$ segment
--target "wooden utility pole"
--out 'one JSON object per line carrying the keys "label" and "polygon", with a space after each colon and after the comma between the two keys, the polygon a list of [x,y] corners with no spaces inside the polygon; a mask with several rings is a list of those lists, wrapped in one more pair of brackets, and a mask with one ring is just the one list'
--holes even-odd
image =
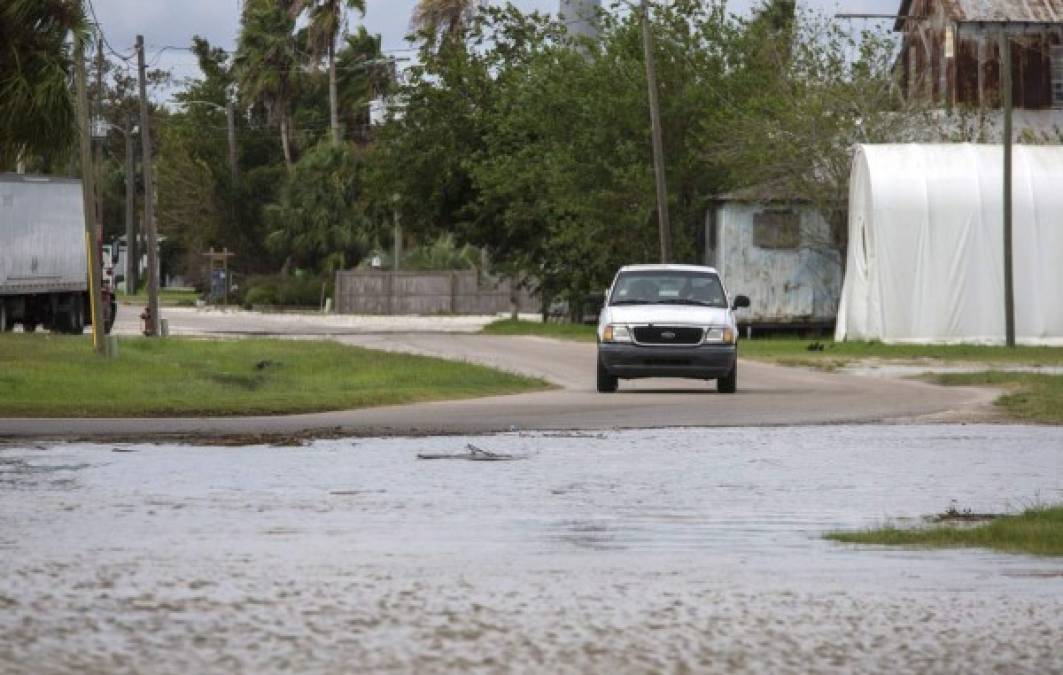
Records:
{"label": "wooden utility pole", "polygon": [[1004,259],[1005,322],[1006,344],[1009,348],[1016,345],[1014,297],[1012,219],[1013,214],[1012,201],[1012,120],[1013,108],[1011,47],[1008,35],[1008,26],[1005,24],[1000,27],[999,40],[999,47],[1001,54],[1001,74],[1004,115],[1003,142],[1004,157],[1003,162],[1003,218],[1004,228],[1003,237]]}
{"label": "wooden utility pole", "polygon": [[136,48],[138,59],[138,68],[141,118],[140,123],[143,157],[142,166],[145,195],[144,226],[147,238],[148,277],[147,281],[148,303],[148,318],[145,332],[148,336],[156,337],[160,336],[158,244],[154,215],[154,197],[151,130],[150,129],[150,113],[146,85],[146,72],[143,35],[136,35]]}
{"label": "wooden utility pole", "polygon": [[233,99],[233,92],[230,90],[226,92],[226,104],[225,109],[227,121],[227,130],[230,168],[231,176],[234,186],[235,187],[239,179],[239,171],[237,147],[236,142],[235,119],[235,103]]}
{"label": "wooden utility pole", "polygon": [[641,0],[644,51],[651,120],[653,153],[654,159],[658,208],[661,263],[668,263],[672,262],[672,245],[669,215],[660,109],[655,66],[655,50],[647,0]]}
{"label": "wooden utility pole", "polygon": [[95,207],[95,184],[92,160],[91,135],[87,89],[87,78],[84,59],[85,55],[84,36],[79,32],[75,32],[75,82],[79,137],[79,148],[83,198],[86,254],[88,266],[88,291],[92,321],[92,332],[94,351],[99,354],[104,353],[101,283],[99,277],[99,247],[94,235]]}
{"label": "wooden utility pole", "polygon": [[127,245],[125,279],[126,283],[126,293],[131,294],[136,292],[138,288],[139,260],[137,249],[135,218],[135,166],[134,125],[131,117],[127,123],[124,137],[125,141],[126,166],[125,173],[125,225]]}
{"label": "wooden utility pole", "polygon": [[[95,62],[96,70],[96,90],[93,125],[95,184],[95,239],[97,246],[103,242],[103,221],[104,215],[102,178],[103,174],[103,147],[105,140],[105,131],[103,113],[103,67],[104,63],[102,35],[98,34],[96,42],[96,58]],[[98,267],[95,272],[100,277],[102,270]]]}

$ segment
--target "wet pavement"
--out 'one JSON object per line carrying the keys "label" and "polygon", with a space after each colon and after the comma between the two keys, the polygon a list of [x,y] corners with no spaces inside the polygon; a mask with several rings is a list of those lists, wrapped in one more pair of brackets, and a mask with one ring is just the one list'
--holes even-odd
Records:
{"label": "wet pavement", "polygon": [[[1063,560],[977,551],[887,550],[840,545],[822,540],[822,532],[913,519],[954,506],[981,512],[1016,510],[1036,502],[1063,502],[1063,427],[906,425],[618,431],[598,434],[516,433],[495,436],[324,440],[302,448],[78,445],[0,446],[0,672],[855,672],[1063,672]],[[522,457],[518,462],[418,461],[416,453],[458,453],[469,443]]]}

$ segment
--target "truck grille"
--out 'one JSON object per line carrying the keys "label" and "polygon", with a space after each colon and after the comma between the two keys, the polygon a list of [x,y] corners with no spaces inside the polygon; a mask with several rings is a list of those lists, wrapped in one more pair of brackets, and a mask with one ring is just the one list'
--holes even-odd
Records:
{"label": "truck grille", "polygon": [[661,345],[695,345],[701,343],[703,331],[701,328],[676,326],[636,326],[633,331],[635,340],[638,344]]}

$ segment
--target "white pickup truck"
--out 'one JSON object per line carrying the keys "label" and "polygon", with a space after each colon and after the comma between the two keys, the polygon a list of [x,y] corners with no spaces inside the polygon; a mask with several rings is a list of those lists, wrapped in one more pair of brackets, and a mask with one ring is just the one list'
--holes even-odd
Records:
{"label": "white pickup truck", "polygon": [[734,310],[750,306],[747,296],[738,295],[731,299],[715,269],[705,266],[656,264],[627,266],[620,269],[606,295],[606,302],[600,315],[597,336],[597,390],[603,394],[617,391],[619,379],[669,377],[716,380],[719,393],[734,393],[737,388],[737,354],[738,332]]}

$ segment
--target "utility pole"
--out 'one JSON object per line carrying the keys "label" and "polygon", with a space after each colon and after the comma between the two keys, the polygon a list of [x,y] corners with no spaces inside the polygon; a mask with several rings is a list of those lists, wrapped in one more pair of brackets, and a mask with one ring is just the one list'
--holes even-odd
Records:
{"label": "utility pole", "polygon": [[126,161],[125,178],[125,225],[127,245],[125,278],[126,282],[126,293],[131,294],[136,292],[138,288],[139,260],[137,249],[135,218],[135,164],[134,125],[131,116],[124,132]]}
{"label": "utility pole", "polygon": [[672,262],[672,247],[665,168],[658,88],[656,78],[654,41],[647,0],[641,0],[641,5],[645,62],[651,119],[653,152],[655,169],[659,224],[661,263],[668,263]]}
{"label": "utility pole", "polygon": [[84,59],[85,55],[84,36],[79,32],[75,32],[75,81],[79,135],[79,148],[83,198],[85,234],[85,243],[88,266],[88,290],[92,320],[92,331],[94,351],[100,355],[104,353],[101,283],[99,277],[99,249],[94,235],[95,205],[95,185],[92,161],[91,134],[87,90],[87,78]]}
{"label": "utility pole", "polygon": [[[105,130],[103,114],[103,67],[104,63],[102,34],[97,33],[96,48],[96,91],[94,115],[94,131],[93,135],[95,146],[94,168],[95,174],[95,221],[96,227],[95,242],[98,247],[103,242],[103,188],[102,183],[103,147],[105,140]],[[95,273],[102,278],[101,269],[97,268]]]}
{"label": "utility pole", "polygon": [[226,93],[226,105],[225,109],[227,120],[227,129],[231,177],[235,187],[239,179],[239,172],[235,125],[235,112],[234,91],[230,88]]}
{"label": "utility pole", "polygon": [[140,124],[143,155],[142,165],[145,195],[144,226],[147,237],[148,277],[147,283],[148,299],[148,319],[145,332],[152,337],[158,337],[160,333],[159,300],[159,282],[158,251],[156,225],[154,219],[154,197],[151,132],[150,127],[150,114],[146,86],[146,72],[143,35],[136,35],[136,48],[138,59],[138,69],[141,117]]}
{"label": "utility pole", "polygon": [[1005,321],[1006,343],[1007,347],[1014,347],[1016,343],[1015,327],[1014,289],[1012,243],[1012,218],[1013,214],[1012,201],[1012,121],[1013,105],[1012,82],[1012,64],[1010,40],[1007,31],[1009,25],[1005,24],[1000,27],[999,40],[999,47],[1001,54],[1002,88],[1004,114],[1003,145],[1004,154],[1003,167],[1004,176],[1003,185],[1003,217],[1004,227],[1003,238],[1004,260]]}

